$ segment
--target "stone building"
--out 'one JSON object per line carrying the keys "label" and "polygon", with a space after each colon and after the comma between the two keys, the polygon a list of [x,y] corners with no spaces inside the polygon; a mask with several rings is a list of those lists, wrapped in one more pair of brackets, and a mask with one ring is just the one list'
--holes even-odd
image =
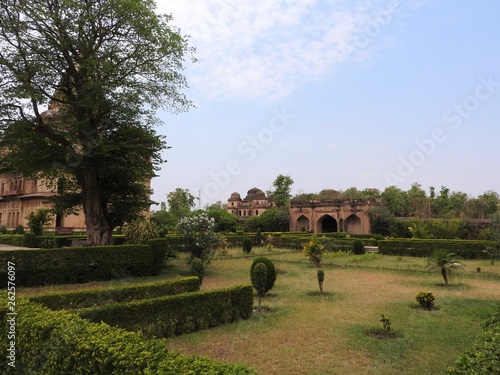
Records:
{"label": "stone building", "polygon": [[[0,173],[0,224],[12,229],[19,225],[27,226],[27,221],[26,216],[30,213],[42,208],[52,208],[51,204],[47,202],[48,198],[57,194],[57,188],[48,186],[42,181],[26,178],[20,173]],[[84,215],[69,215],[67,216],[58,214],[53,217],[52,223],[46,229],[52,229],[62,227],[70,227],[76,229],[85,229],[85,224]]]}
{"label": "stone building", "polygon": [[254,187],[247,192],[247,196],[243,199],[241,198],[240,194],[236,192],[232,193],[228,200],[227,207],[228,212],[237,216],[242,219],[246,219],[250,217],[260,215],[269,209],[275,206],[271,198],[267,197],[263,191]]}
{"label": "stone building", "polygon": [[342,231],[354,234],[371,234],[370,219],[367,209],[382,205],[381,199],[335,199],[333,200],[317,200],[297,202],[291,202],[289,210],[290,214],[290,232],[306,230],[316,233],[338,232]]}

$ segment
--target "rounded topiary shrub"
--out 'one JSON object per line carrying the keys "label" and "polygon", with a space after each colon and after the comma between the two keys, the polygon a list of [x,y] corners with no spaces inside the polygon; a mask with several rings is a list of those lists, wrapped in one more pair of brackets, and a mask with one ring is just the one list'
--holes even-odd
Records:
{"label": "rounded topiary shrub", "polygon": [[259,257],[255,258],[251,266],[250,273],[251,278],[255,267],[258,263],[263,263],[266,267],[267,272],[266,283],[266,288],[265,293],[272,289],[276,280],[277,275],[276,273],[276,269],[274,264],[269,258],[263,257]]}
{"label": "rounded topiary shrub", "polygon": [[362,241],[358,239],[353,241],[353,253],[356,255],[362,255],[365,253],[364,249],[364,245]]}
{"label": "rounded topiary shrub", "polygon": [[250,238],[245,238],[243,241],[242,247],[244,252],[247,254],[249,254],[251,252],[252,248],[252,242]]}

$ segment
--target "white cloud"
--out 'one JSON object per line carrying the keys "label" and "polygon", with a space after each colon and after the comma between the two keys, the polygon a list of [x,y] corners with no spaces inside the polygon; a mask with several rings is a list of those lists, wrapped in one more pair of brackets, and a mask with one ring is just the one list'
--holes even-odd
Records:
{"label": "white cloud", "polygon": [[[175,25],[181,28],[182,33],[191,35],[190,44],[197,48],[196,56],[199,61],[187,71],[190,85],[211,98],[278,98],[288,95],[302,82],[317,78],[329,73],[336,65],[356,56],[368,57],[371,43],[391,21],[394,16],[391,6],[399,1],[389,4],[385,1],[363,1],[352,5],[351,1],[279,0],[234,1],[208,0],[158,0],[159,12],[173,14]],[[385,21],[380,15],[390,15]]]}

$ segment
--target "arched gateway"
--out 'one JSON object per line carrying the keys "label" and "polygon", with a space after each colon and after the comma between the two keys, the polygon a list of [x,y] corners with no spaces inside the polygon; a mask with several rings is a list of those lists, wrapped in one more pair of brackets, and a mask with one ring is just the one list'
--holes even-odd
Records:
{"label": "arched gateway", "polygon": [[371,229],[368,209],[374,207],[381,205],[381,201],[377,199],[336,199],[336,200],[291,202],[290,206],[290,231],[297,231],[306,230],[315,233],[324,233],[344,231],[354,234],[369,234]]}

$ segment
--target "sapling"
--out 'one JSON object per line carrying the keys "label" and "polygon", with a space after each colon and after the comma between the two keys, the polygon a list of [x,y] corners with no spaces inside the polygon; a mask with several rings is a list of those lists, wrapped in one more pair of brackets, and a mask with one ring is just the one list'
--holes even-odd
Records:
{"label": "sapling", "polygon": [[323,293],[323,285],[325,274],[324,276],[324,271],[322,269],[318,269],[317,272],[317,276],[320,292],[322,295]]}

